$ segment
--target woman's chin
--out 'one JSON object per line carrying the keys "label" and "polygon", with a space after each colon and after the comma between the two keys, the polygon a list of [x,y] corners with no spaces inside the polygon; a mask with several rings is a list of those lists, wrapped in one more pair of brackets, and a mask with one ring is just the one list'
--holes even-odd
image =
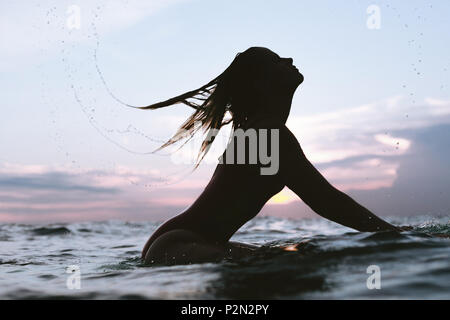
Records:
{"label": "woman's chin", "polygon": [[298,81],[298,85],[300,85],[304,80],[304,76],[299,72],[298,71],[297,77]]}

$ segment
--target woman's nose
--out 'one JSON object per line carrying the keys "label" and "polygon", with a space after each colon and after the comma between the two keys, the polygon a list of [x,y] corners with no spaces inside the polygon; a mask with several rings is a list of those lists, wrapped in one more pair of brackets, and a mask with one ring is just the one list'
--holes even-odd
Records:
{"label": "woman's nose", "polygon": [[293,63],[293,59],[291,58],[284,58],[284,60],[287,64],[292,65]]}

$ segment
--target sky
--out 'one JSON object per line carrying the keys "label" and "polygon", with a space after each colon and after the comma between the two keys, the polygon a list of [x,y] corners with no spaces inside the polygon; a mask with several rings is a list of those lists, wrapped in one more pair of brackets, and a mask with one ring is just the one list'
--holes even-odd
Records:
{"label": "sky", "polygon": [[[118,101],[134,105],[148,105],[202,86],[221,73],[238,53],[252,46],[264,46],[284,57],[292,57],[305,80],[295,93],[287,125],[297,138],[308,158],[331,183],[380,216],[431,215],[448,214],[450,207],[450,89],[450,44],[448,40],[450,1],[351,1],[209,1],[197,0],[31,1],[1,1],[0,6],[0,84],[1,88],[0,147],[0,222],[26,223],[117,219],[161,221],[177,214],[192,203],[209,181],[230,132],[229,128],[224,128],[204,162],[194,173],[190,155],[197,153],[199,139],[179,151],[168,150],[155,154],[150,153],[171,136],[192,111],[183,105],[152,111],[127,108]],[[296,218],[315,217],[314,213],[290,190],[284,189],[263,208],[261,214]]]}

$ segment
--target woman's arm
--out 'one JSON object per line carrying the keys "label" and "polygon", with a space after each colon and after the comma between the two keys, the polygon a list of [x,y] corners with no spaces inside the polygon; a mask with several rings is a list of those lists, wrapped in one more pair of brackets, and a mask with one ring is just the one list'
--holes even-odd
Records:
{"label": "woman's arm", "polygon": [[350,197],[332,186],[308,160],[304,154],[296,138],[285,125],[280,127],[280,173],[285,180],[286,186],[295,192],[310,208],[323,217],[348,227],[361,231],[372,231],[393,230],[400,231],[400,229],[381,219],[359,204]]}

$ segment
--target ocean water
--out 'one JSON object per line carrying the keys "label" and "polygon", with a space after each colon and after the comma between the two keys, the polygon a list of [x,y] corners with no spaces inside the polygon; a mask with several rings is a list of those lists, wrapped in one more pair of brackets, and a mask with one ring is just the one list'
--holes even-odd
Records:
{"label": "ocean water", "polygon": [[[387,220],[398,225],[412,225],[414,230],[398,234],[392,232],[360,233],[322,219],[309,219],[295,220],[271,217],[258,217],[247,223],[233,236],[232,240],[262,245],[255,256],[239,260],[187,265],[150,267],[142,265],[140,258],[140,250],[151,233],[158,227],[159,223],[114,221],[37,225],[15,224],[0,224],[0,299],[226,299],[450,299],[450,220],[448,216],[436,218],[423,216],[411,218],[392,218]],[[369,289],[367,285],[368,278],[374,275],[368,271],[379,270],[380,288]],[[293,251],[280,249],[294,243],[302,243]],[[79,290],[76,281],[67,281],[79,275]]]}

